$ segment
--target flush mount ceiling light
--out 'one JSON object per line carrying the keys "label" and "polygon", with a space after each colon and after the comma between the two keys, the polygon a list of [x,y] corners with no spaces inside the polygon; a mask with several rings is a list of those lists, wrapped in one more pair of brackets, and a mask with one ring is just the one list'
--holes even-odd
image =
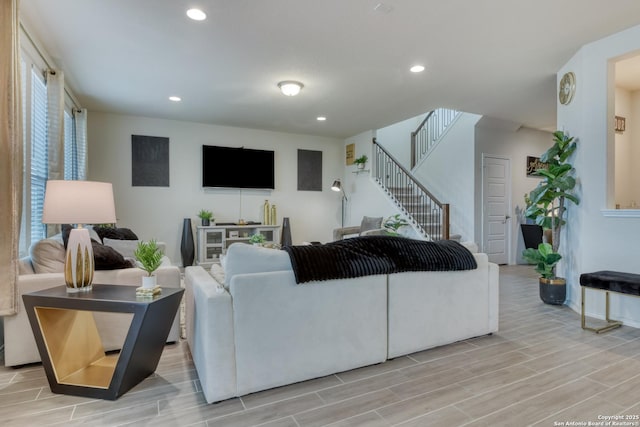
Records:
{"label": "flush mount ceiling light", "polygon": [[283,81],[278,83],[278,86],[283,94],[287,96],[296,96],[301,90],[305,86],[301,83],[296,81]]}
{"label": "flush mount ceiling light", "polygon": [[180,102],[182,99],[178,96],[170,96],[168,99],[171,101],[176,102]]}
{"label": "flush mount ceiling light", "polygon": [[410,71],[414,73],[418,73],[424,71],[425,69],[425,67],[421,65],[415,65],[410,68]]}
{"label": "flush mount ceiling light", "polygon": [[194,8],[187,10],[186,15],[193,20],[200,21],[205,20],[207,15],[206,14],[206,13],[199,9]]}

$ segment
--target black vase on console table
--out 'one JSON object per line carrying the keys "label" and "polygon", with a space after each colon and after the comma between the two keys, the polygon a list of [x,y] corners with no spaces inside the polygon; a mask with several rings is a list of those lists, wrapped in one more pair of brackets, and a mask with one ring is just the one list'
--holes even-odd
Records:
{"label": "black vase on console table", "polygon": [[193,265],[195,254],[195,250],[194,241],[191,223],[191,218],[185,218],[183,222],[183,229],[181,243],[181,253],[182,263],[183,267],[185,267]]}
{"label": "black vase on console table", "polygon": [[281,239],[281,247],[293,245],[292,244],[291,231],[290,225],[290,221],[288,217],[284,217],[283,220],[283,225]]}

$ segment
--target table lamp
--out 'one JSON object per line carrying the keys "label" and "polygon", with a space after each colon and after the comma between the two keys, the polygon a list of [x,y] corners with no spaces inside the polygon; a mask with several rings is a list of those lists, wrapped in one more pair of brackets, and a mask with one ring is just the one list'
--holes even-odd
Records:
{"label": "table lamp", "polygon": [[110,224],[116,222],[115,208],[112,184],[102,182],[59,180],[48,180],[46,186],[42,219],[43,224],[77,224],[77,228],[72,229],[69,236],[65,258],[64,274],[68,293],[91,291],[94,272],[94,259],[91,241],[88,229],[82,227],[82,224]]}

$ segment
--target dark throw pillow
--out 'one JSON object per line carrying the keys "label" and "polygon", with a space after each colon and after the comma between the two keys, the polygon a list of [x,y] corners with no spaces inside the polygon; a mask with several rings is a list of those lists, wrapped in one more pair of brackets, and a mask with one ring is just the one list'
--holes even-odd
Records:
{"label": "dark throw pillow", "polygon": [[106,238],[120,240],[139,240],[138,236],[130,229],[126,228],[106,227],[94,227],[94,229],[102,241]]}
{"label": "dark throw pillow", "polygon": [[108,246],[103,245],[92,239],[92,247],[94,254],[94,260],[95,270],[109,270],[129,268],[134,266],[131,261],[126,259],[116,250]]}

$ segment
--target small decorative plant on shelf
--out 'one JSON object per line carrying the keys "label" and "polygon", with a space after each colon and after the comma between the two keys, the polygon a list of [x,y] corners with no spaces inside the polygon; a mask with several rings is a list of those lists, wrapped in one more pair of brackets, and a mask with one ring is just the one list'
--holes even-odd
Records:
{"label": "small decorative plant on shelf", "polygon": [[201,220],[202,224],[202,226],[209,226],[211,221],[214,220],[213,212],[203,209],[199,211],[198,216]]}
{"label": "small decorative plant on shelf", "polygon": [[390,235],[399,236],[398,230],[403,227],[409,225],[407,221],[398,214],[389,217],[384,221],[383,226],[387,233]]}
{"label": "small decorative plant on shelf", "polygon": [[259,233],[257,233],[250,236],[249,242],[255,245],[262,245],[266,240],[264,235]]}
{"label": "small decorative plant on shelf", "polygon": [[566,297],[566,280],[555,275],[556,264],[563,257],[559,254],[561,230],[566,223],[566,202],[570,201],[579,205],[579,198],[574,192],[576,181],[573,175],[576,171],[568,159],[576,149],[576,142],[562,131],[555,131],[553,135],[554,144],[540,157],[541,161],[548,164],[548,169],[538,169],[533,173],[543,178],[535,189],[525,196],[526,207],[524,215],[546,230],[551,230],[551,242],[541,243],[537,249],[531,248],[524,250],[522,256],[529,262],[536,265],[536,271],[542,275],[539,280],[540,290],[540,297],[544,303],[562,305]]}
{"label": "small decorative plant on shelf", "polygon": [[354,164],[356,164],[358,169],[364,169],[365,166],[367,161],[368,161],[368,156],[366,155],[362,155],[354,160]]}
{"label": "small decorative plant on shelf", "polygon": [[156,285],[156,276],[152,274],[159,268],[162,263],[163,254],[157,244],[156,240],[153,239],[147,242],[141,241],[138,244],[134,254],[138,267],[147,272],[147,276],[142,278],[142,288],[154,288]]}

